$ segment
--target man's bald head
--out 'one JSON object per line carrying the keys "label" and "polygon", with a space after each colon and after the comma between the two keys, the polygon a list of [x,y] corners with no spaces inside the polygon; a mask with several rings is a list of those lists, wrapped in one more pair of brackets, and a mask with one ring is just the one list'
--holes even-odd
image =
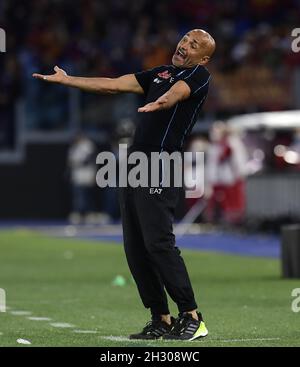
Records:
{"label": "man's bald head", "polygon": [[198,64],[203,65],[208,63],[215,50],[216,45],[214,40],[212,36],[207,32],[201,29],[193,29],[186,34],[181,40],[178,44],[175,52],[173,56],[172,61],[175,66],[182,67],[192,67]]}
{"label": "man's bald head", "polygon": [[203,49],[204,50],[206,51],[207,56],[211,57],[213,54],[215,50],[216,44],[215,46],[215,41],[211,35],[207,32],[201,29],[195,29],[189,32],[189,33],[194,36],[199,38],[201,40]]}

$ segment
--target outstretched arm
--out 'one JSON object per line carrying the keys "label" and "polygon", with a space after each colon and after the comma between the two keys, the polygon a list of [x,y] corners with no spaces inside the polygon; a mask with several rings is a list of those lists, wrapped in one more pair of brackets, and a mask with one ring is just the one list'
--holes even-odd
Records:
{"label": "outstretched arm", "polygon": [[85,91],[90,92],[106,94],[113,94],[125,92],[130,92],[139,94],[143,94],[144,92],[140,85],[133,74],[124,75],[118,78],[104,78],[100,77],[98,78],[78,77],[70,76],[62,69],[55,65],[54,69],[55,73],[51,75],[45,75],[34,73],[32,76],[35,78],[43,80],[47,82],[56,83],[72,87],[78,88]]}
{"label": "outstretched arm", "polygon": [[189,86],[188,85],[188,84],[183,81],[178,81],[164,94],[155,101],[147,104],[144,106],[138,109],[138,112],[152,112],[170,108],[172,107],[177,103],[186,99],[190,96],[191,91]]}

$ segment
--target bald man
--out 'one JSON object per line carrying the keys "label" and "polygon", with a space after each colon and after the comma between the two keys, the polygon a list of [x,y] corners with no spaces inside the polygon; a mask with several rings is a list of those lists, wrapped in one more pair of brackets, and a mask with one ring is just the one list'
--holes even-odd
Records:
{"label": "bald man", "polygon": [[[132,187],[120,188],[120,202],[124,239],[124,247],[129,267],[137,285],[141,300],[146,308],[150,309],[152,317],[140,333],[129,335],[133,339],[156,339],[195,340],[208,334],[201,313],[197,311],[197,306],[188,273],[179,250],[176,246],[172,227],[175,207],[181,190],[173,185],[155,191],[149,187]],[[66,72],[56,66],[54,75],[33,74],[33,77],[49,82],[57,83],[91,92],[110,94],[129,92],[145,95],[146,104],[138,110],[140,114],[140,120],[137,126],[130,152],[141,151],[150,157],[152,152],[182,152],[185,139],[191,131],[207,95],[210,75],[205,66],[209,61],[215,49],[215,42],[210,34],[200,29],[194,29],[186,34],[179,42],[172,58],[172,65],[159,66],[149,70],[114,78],[88,78],[68,76]],[[170,316],[166,291],[178,307],[179,313],[176,319]]]}

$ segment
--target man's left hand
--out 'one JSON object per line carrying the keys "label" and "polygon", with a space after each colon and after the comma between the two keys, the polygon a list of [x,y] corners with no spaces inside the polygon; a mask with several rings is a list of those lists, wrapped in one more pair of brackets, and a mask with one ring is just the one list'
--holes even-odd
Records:
{"label": "man's left hand", "polygon": [[162,96],[155,101],[156,102],[151,102],[142,107],[141,106],[138,110],[138,112],[153,112],[164,109],[168,108],[168,99],[166,96]]}

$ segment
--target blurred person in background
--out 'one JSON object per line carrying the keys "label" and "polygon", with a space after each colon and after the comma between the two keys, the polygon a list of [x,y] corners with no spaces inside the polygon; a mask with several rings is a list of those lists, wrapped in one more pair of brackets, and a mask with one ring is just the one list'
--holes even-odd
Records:
{"label": "blurred person in background", "polygon": [[[117,164],[117,173],[119,170],[119,144],[127,144],[127,146],[130,146],[132,142],[132,137],[134,133],[135,126],[133,121],[129,118],[121,118],[118,122],[115,128],[112,140],[109,149],[115,155]],[[118,221],[120,218],[120,208],[118,198],[118,191],[117,187],[110,187],[108,186],[101,189],[102,191],[102,208],[104,212],[109,216],[109,221]]]}
{"label": "blurred person in background", "polygon": [[211,143],[207,152],[206,174],[208,189],[210,192],[210,197],[206,213],[208,221],[225,224],[241,224],[244,218],[245,204],[244,179],[247,173],[246,166],[248,160],[246,148],[239,136],[228,128],[224,122],[219,121],[214,123],[210,132]]}
{"label": "blurred person in background", "polygon": [[[187,180],[193,180],[193,172],[198,169],[201,171],[201,167],[195,167],[196,162],[195,155],[196,152],[200,152],[204,154],[204,164],[205,166],[205,161],[210,144],[207,136],[203,135],[194,135],[190,140],[187,147],[186,151],[194,153],[191,160],[186,160],[184,173],[185,175],[185,183],[187,187],[191,187],[194,183]],[[205,188],[206,187],[201,187],[197,198],[186,198],[185,202],[187,210],[190,210],[199,200],[203,201],[205,194]],[[202,161],[197,164],[202,165]],[[204,174],[204,180],[206,178]],[[205,186],[205,181],[203,185]]]}
{"label": "blurred person in background", "polygon": [[95,163],[96,149],[94,142],[87,137],[79,133],[74,140],[69,149],[67,161],[70,176],[72,199],[72,211],[69,217],[71,223],[78,224],[83,220],[88,223],[93,222],[95,217],[94,206],[93,189],[95,185],[96,167]]}

